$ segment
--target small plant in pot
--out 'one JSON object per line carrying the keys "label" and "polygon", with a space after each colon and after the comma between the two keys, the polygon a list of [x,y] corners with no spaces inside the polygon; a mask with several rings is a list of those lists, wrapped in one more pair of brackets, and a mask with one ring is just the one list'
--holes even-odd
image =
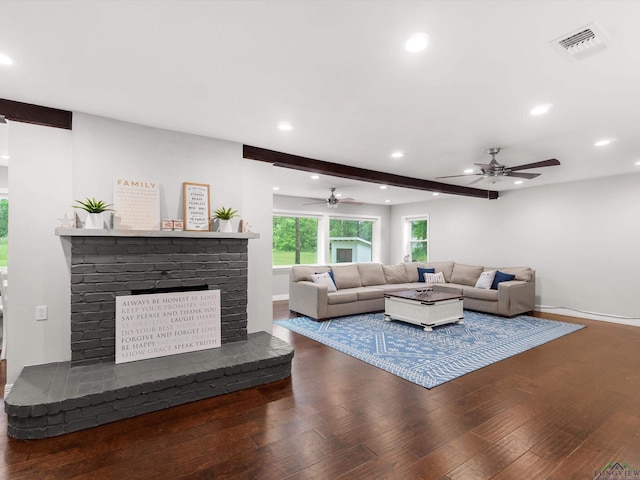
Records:
{"label": "small plant in pot", "polygon": [[233,232],[233,227],[231,221],[231,219],[238,216],[238,211],[234,210],[231,208],[226,208],[223,206],[215,210],[213,218],[218,220],[219,222],[218,232]]}
{"label": "small plant in pot", "polygon": [[103,201],[87,197],[84,201],[76,200],[77,205],[71,207],[83,210],[87,212],[87,217],[85,221],[85,228],[92,229],[100,229],[104,228],[104,222],[103,213],[107,211],[113,211],[112,207],[111,209],[112,204],[107,204]]}

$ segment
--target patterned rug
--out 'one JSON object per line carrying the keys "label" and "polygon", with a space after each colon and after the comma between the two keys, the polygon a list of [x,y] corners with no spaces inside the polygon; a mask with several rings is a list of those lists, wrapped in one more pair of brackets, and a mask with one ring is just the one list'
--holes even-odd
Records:
{"label": "patterned rug", "polygon": [[386,322],[382,313],[341,317],[321,322],[304,317],[275,321],[276,324],[310,338],[426,388],[432,388],[460,376],[576,331],[585,326],[525,316],[506,318],[464,310],[464,325],[451,324],[435,327],[432,332],[425,332],[421,327],[397,321]]}

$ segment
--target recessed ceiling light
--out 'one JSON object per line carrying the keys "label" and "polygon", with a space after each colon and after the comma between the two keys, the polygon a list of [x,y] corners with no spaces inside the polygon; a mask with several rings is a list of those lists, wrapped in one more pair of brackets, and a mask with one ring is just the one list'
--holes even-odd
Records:
{"label": "recessed ceiling light", "polygon": [[431,194],[434,196],[437,196],[441,194],[439,192],[435,192]]}
{"label": "recessed ceiling light", "polygon": [[603,139],[594,143],[594,145],[599,147],[608,145],[614,141],[616,139]]}
{"label": "recessed ceiling light", "polygon": [[386,185],[382,185],[378,188],[382,189],[386,189],[389,187]]}
{"label": "recessed ceiling light", "polygon": [[1,155],[0,158],[4,159],[5,160],[9,160],[10,157],[7,155]]}
{"label": "recessed ceiling light", "polygon": [[277,128],[282,131],[289,131],[293,128],[291,124],[287,122],[280,122]]}
{"label": "recessed ceiling light", "polygon": [[13,60],[9,57],[1,53],[0,54],[0,65],[4,65],[6,66],[11,65],[13,64]]}
{"label": "recessed ceiling light", "polygon": [[274,186],[273,189],[275,191],[279,191],[279,187],[278,186]]}
{"label": "recessed ceiling light", "polygon": [[429,38],[427,34],[423,33],[417,33],[409,37],[405,44],[405,48],[408,52],[415,53],[419,52],[423,50],[427,47]]}
{"label": "recessed ceiling light", "polygon": [[472,168],[468,168],[470,169],[465,169],[463,173],[466,174],[470,174],[474,172],[475,170]]}
{"label": "recessed ceiling light", "polygon": [[390,203],[391,202],[390,199],[386,199],[385,202],[386,203]]}
{"label": "recessed ceiling light", "polygon": [[310,178],[313,180],[317,180],[321,177],[318,175],[312,175]]}
{"label": "recessed ceiling light", "polygon": [[[640,166],[640,161],[636,161],[635,164],[636,166]],[[8,158],[7,156],[6,158]]]}
{"label": "recessed ceiling light", "polygon": [[537,106],[530,110],[529,114],[535,116],[542,115],[548,112],[552,106],[552,104],[543,104]]}
{"label": "recessed ceiling light", "polygon": [[514,182],[514,184],[519,185],[524,183],[523,180],[518,180]]}
{"label": "recessed ceiling light", "polygon": [[397,159],[404,157],[404,153],[401,151],[396,151],[391,154],[391,157]]}

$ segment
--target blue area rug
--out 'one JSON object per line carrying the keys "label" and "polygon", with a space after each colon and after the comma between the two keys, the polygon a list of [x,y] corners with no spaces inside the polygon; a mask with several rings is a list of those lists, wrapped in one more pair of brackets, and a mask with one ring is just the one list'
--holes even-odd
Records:
{"label": "blue area rug", "polygon": [[341,317],[321,322],[305,317],[275,321],[276,324],[310,338],[426,388],[431,388],[475,370],[520,353],[583,328],[579,325],[525,316],[506,318],[465,310],[463,325],[452,324],[435,327],[432,332],[425,332],[421,327],[396,321],[386,322],[382,313]]}

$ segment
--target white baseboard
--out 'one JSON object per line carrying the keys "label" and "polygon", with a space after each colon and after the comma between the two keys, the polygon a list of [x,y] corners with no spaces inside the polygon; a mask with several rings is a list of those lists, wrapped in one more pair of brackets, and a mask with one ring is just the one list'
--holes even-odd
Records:
{"label": "white baseboard", "polygon": [[13,382],[12,384],[6,384],[4,388],[4,398],[6,399],[7,396],[10,392],[13,386]]}
{"label": "white baseboard", "polygon": [[634,326],[640,327],[640,319],[636,318],[611,315],[589,312],[585,312],[569,308],[563,307],[535,306],[536,311],[547,313],[551,313],[587,319]]}
{"label": "white baseboard", "polygon": [[287,294],[283,294],[279,295],[274,295],[273,294],[272,301],[278,301],[289,300],[289,295]]}

